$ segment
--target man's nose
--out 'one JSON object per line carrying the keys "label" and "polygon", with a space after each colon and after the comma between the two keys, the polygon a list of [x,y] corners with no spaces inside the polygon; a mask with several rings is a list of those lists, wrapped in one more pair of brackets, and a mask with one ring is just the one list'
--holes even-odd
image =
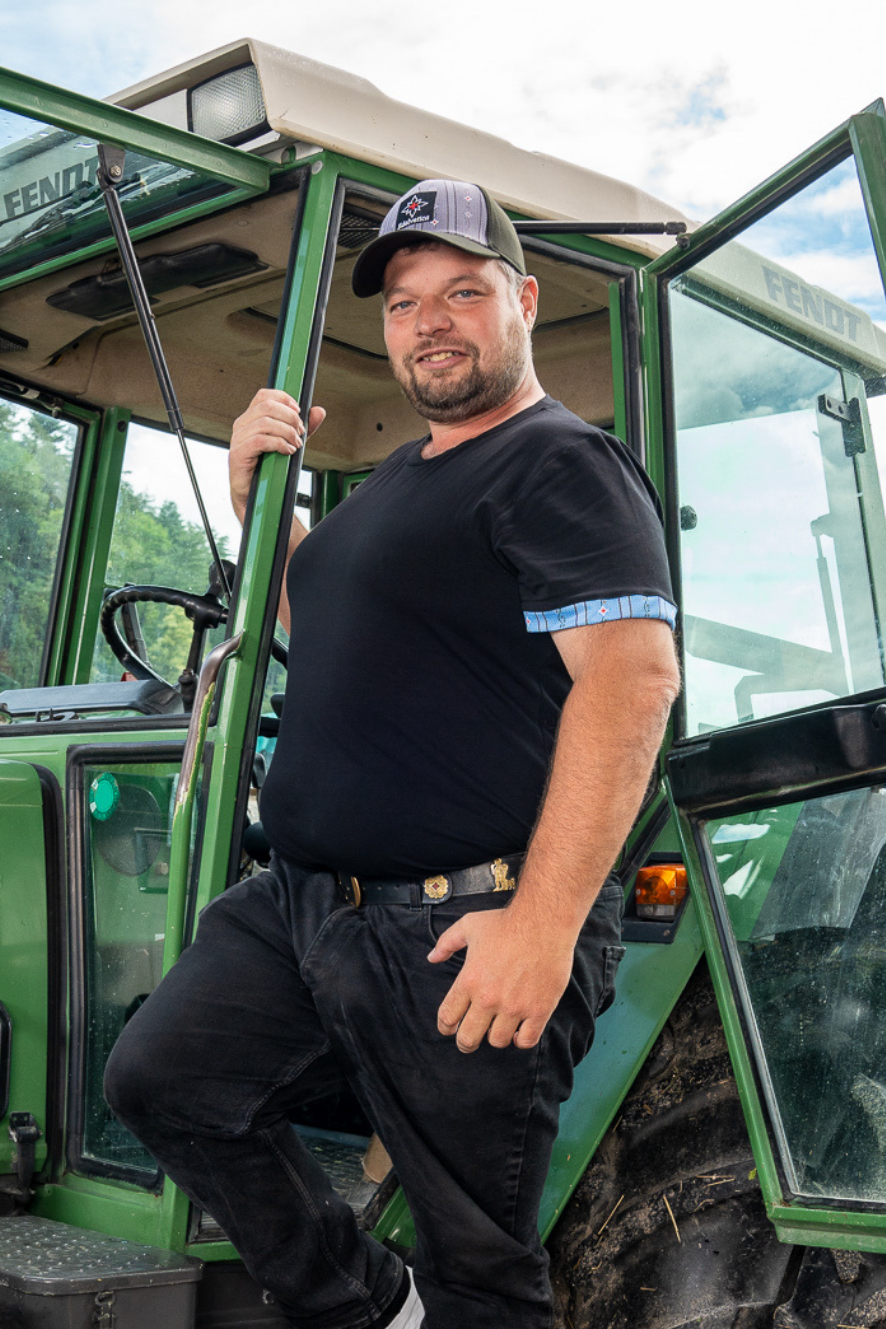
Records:
{"label": "man's nose", "polygon": [[419,334],[428,336],[451,327],[451,320],[448,308],[444,300],[436,296],[427,296],[420,301],[417,312],[416,330]]}

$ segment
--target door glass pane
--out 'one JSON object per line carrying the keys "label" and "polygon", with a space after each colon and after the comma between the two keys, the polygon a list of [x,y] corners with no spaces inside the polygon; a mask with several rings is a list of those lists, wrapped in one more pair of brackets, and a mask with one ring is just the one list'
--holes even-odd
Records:
{"label": "door glass pane", "polygon": [[[106,585],[115,589],[127,583],[164,586],[204,594],[210,582],[211,555],[177,439],[167,431],[134,423],[128,430],[123,472],[106,575]],[[220,555],[236,561],[241,531],[230,505],[227,474],[227,449],[191,439],[188,446]],[[161,604],[144,603],[137,606],[149,664],[174,685],[186,663],[193,627],[181,609]],[[103,637],[98,637],[90,680],[94,682],[120,679],[121,667]],[[207,636],[206,651],[224,637],[223,625]]]}
{"label": "door glass pane", "polygon": [[886,460],[886,305],[853,161],[843,163],[676,280],[670,289],[684,621],[687,733],[695,734],[880,686],[884,679],[881,600],[886,593],[886,540],[879,458]]}
{"label": "door glass pane", "polygon": [[789,804],[709,822],[703,830],[716,874],[715,896],[737,975],[736,984],[787,1181],[796,1195],[886,1203],[886,792],[880,786]]}
{"label": "door glass pane", "polygon": [[18,403],[0,400],[0,690],[38,686],[46,639],[50,628],[49,618],[75,449],[79,435],[79,426]]}
{"label": "door glass pane", "polygon": [[84,958],[85,962],[85,1040],[83,1086],[83,1151],[85,1158],[155,1176],[157,1166],[141,1144],[110,1114],[101,1091],[105,1064],[120,1031],[161,979],[167,904],[172,807],[179,769],[177,762],[87,765],[83,769],[85,804]]}

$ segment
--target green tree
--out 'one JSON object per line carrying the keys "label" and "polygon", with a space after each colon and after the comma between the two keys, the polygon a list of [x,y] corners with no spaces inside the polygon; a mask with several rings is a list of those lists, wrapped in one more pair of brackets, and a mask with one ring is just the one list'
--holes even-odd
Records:
{"label": "green tree", "polygon": [[0,402],[0,687],[36,686],[49,624],[50,605],[78,429],[75,425],[42,413],[24,405]]}
{"label": "green tree", "polygon": [[[77,426],[22,404],[0,401],[0,689],[36,686],[48,631],[53,589],[78,434]],[[204,593],[209,583],[210,556],[202,527],[184,520],[174,502],[155,504],[125,479],[121,484],[106,578],[108,586],[145,582]],[[139,609],[150,662],[162,674],[174,683],[186,662],[193,627],[180,609],[147,604]],[[120,678],[121,669],[104,640],[97,644],[92,677],[96,680]],[[221,554],[227,553],[224,540],[219,542]]]}

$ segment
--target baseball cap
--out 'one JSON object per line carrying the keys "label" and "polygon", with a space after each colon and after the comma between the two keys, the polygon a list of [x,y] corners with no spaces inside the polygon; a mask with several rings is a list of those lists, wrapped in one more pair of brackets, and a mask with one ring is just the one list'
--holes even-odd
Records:
{"label": "baseball cap", "polygon": [[382,221],[378,237],[367,245],[359,255],[352,276],[352,287],[357,297],[367,297],[381,292],[386,264],[397,249],[423,238],[440,240],[470,253],[505,260],[522,275],[526,275],[525,261],[518,236],[505,212],[483,188],[469,182],[429,178],[420,182],[399,198]]}

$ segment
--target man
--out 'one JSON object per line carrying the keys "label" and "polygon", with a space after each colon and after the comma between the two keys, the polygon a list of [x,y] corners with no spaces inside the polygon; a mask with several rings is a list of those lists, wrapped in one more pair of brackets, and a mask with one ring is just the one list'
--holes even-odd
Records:
{"label": "man", "polygon": [[[355,293],[383,294],[385,340],[395,378],[431,427],[427,437],[398,450],[308,536],[296,522],[281,616],[293,636],[280,739],[263,796],[263,821],[276,854],[269,872],[236,886],[204,910],[195,943],[129,1025],[108,1066],[109,1102],[178,1183],[222,1224],[258,1280],[273,1292],[294,1324],[314,1328],[539,1329],[551,1325],[551,1295],[536,1221],[559,1110],[613,988],[622,890],[608,875],[642,798],[679,682],[670,634],[674,615],[659,522],[649,481],[618,441],[583,423],[545,395],[533,368],[530,339],[538,293],[507,215],[478,187],[429,179],[397,201],[354,269]],[[363,1235],[289,1125],[287,1113],[342,1081],[349,1081],[392,1157],[416,1223],[415,1286],[396,1255]],[[231,450],[232,501],[242,519],[254,467],[265,451],[294,453],[325,413],[313,409],[306,427],[292,397],[262,390],[234,427]]]}

